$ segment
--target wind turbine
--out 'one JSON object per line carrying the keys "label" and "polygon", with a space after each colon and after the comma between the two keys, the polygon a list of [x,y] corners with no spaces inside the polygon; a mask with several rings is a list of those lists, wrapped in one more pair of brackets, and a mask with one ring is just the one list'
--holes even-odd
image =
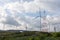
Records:
{"label": "wind turbine", "polygon": [[[39,10],[38,14],[40,14],[33,19],[34,20],[36,20],[36,18],[40,17],[40,32],[41,30],[41,19],[42,15],[41,17],[41,11]],[[39,7],[39,9],[40,9],[40,8]]]}
{"label": "wind turbine", "polygon": [[[38,14],[40,14],[33,19],[32,20],[36,20],[39,16],[40,18],[40,32],[41,30],[41,12],[40,10]],[[34,22],[35,22],[36,21],[34,21]]]}
{"label": "wind turbine", "polygon": [[40,16],[40,31],[42,31],[41,28],[42,27],[41,20],[41,16],[42,18],[41,12],[39,12]]}

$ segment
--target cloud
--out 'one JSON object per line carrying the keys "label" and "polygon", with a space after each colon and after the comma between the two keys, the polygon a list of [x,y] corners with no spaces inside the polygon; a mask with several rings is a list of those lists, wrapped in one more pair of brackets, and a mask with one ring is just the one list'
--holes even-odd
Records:
{"label": "cloud", "polygon": [[47,15],[45,19],[42,18],[41,22],[42,22],[41,26],[42,24],[42,28],[41,29],[45,31],[47,30],[49,32],[53,32],[54,30],[54,26],[56,29],[56,31],[59,31],[60,25],[59,27],[60,23],[60,16],[55,16]]}
{"label": "cloud", "polygon": [[[37,11],[39,11],[39,7],[38,4],[35,4],[36,2],[35,1],[31,1],[31,2],[25,1],[25,2],[24,1],[23,2],[18,2],[17,0],[16,2],[10,2],[8,3],[8,1],[5,1],[3,3],[6,3],[6,4],[4,4],[4,6],[3,7],[1,6],[1,8],[0,8],[1,10],[0,11],[1,11],[1,14],[0,15],[1,15],[1,20],[0,20],[0,24],[2,24],[3,26],[1,27],[1,30],[3,30],[3,27],[5,27],[5,29],[4,30],[9,30],[9,29],[17,29],[17,30],[20,30],[21,29],[21,30],[24,30],[26,26],[30,29],[31,28],[35,25],[35,26],[38,26],[37,22],[38,22],[38,20],[39,18],[38,18],[35,20],[36,22],[34,22],[33,18],[35,18],[35,17],[31,17],[31,16],[24,15],[25,13],[36,13]],[[17,26],[16,28],[15,26]],[[35,27],[33,29],[35,29]],[[27,7],[27,6],[29,6]],[[33,8],[33,7],[35,7]],[[4,26],[4,25],[6,25]],[[30,27],[30,26],[32,26]],[[2,2],[2,1],[1,1]],[[6,2],[7,2],[7,3]],[[38,6],[38,7],[37,6]],[[2,9],[1,8],[2,8]],[[32,22],[33,22],[33,23]],[[40,25],[40,24],[39,24]],[[36,27],[37,28],[37,27]]]}
{"label": "cloud", "polygon": [[43,8],[51,12],[56,13],[60,13],[59,10],[60,10],[59,6],[60,8],[60,3],[59,5],[60,1],[58,0],[40,0],[41,3]]}
{"label": "cloud", "polygon": [[16,20],[15,21],[13,17],[9,16],[6,18],[6,21],[2,23],[7,24],[17,26],[21,26],[21,24],[19,24]]}
{"label": "cloud", "polygon": [[[60,17],[54,16],[55,15],[57,14],[55,13],[59,13],[60,8],[59,10],[60,5],[59,7],[60,3],[59,5],[59,0],[22,0],[24,1],[20,0],[22,1],[18,0],[3,0],[5,1],[0,0],[1,5],[0,6],[0,24],[3,24],[1,25],[3,26],[0,25],[2,30],[5,23],[5,30],[13,29],[13,30],[17,29],[15,30],[21,30],[19,29],[23,30],[27,30],[26,29],[27,26],[28,30],[39,30],[40,28],[40,18],[42,23],[41,25],[44,26],[43,25],[45,21],[46,22],[48,26],[50,24],[48,23],[56,24],[54,23],[59,24],[60,23],[59,19],[60,21]],[[40,10],[40,13],[41,11],[42,17],[44,15],[43,12],[44,9],[47,13],[46,14],[46,20],[43,19],[43,17],[42,18],[38,15]],[[51,15],[51,17],[49,13],[53,13]],[[54,12],[55,14],[52,16],[52,15]],[[41,27],[43,28],[45,27],[43,27]],[[2,4],[3,4],[3,5],[2,6]],[[37,17],[36,18],[36,16],[37,16]],[[52,25],[52,27],[53,27],[53,26]],[[47,26],[47,28],[48,28],[48,27]]]}
{"label": "cloud", "polygon": [[[39,6],[40,8],[39,3],[39,2],[32,1],[30,2],[24,1],[26,2],[22,1],[24,2],[20,2],[8,3],[5,5],[5,8],[9,9],[11,12],[16,12],[14,11],[21,13],[23,12],[24,14],[26,12],[27,13],[31,12],[34,13],[38,11],[39,11]],[[38,1],[39,0],[37,0],[37,1]]]}

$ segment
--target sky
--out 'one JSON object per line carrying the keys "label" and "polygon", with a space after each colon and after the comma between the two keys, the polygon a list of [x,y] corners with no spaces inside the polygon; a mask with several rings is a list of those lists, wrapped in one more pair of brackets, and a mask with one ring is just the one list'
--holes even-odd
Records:
{"label": "sky", "polygon": [[[45,28],[45,29],[48,28],[49,30],[48,25],[51,25],[51,29],[53,30],[50,31],[54,30],[52,28],[55,26],[56,24],[58,27],[56,27],[58,32],[59,30],[58,31],[59,26],[58,23],[59,25],[60,23],[60,0],[3,0],[5,1],[1,0],[0,1],[0,30],[26,30],[26,26],[27,28],[27,30],[34,30],[39,31],[41,27],[42,29]],[[47,27],[42,27],[45,26],[46,26],[47,24]],[[41,26],[40,23],[40,21],[41,22]],[[43,24],[47,23],[46,24],[46,25]],[[41,13],[41,17],[40,16]],[[45,14],[44,15],[44,13],[45,13]],[[44,18],[45,18],[45,19],[44,20]],[[41,18],[41,21],[40,20]]]}

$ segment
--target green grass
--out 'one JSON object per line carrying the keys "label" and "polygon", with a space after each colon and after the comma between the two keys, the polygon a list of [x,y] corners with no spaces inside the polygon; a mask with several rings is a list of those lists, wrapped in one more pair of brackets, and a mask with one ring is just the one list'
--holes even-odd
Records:
{"label": "green grass", "polygon": [[60,32],[49,33],[47,32],[39,32],[30,31],[26,32],[0,32],[0,40],[60,40]]}

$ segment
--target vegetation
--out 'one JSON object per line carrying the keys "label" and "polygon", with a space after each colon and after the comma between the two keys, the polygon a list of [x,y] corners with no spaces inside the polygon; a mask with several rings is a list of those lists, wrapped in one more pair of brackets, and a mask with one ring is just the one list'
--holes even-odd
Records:
{"label": "vegetation", "polygon": [[0,32],[0,40],[60,40],[59,36],[60,38],[60,32],[53,32],[55,33],[51,32],[51,33],[46,32],[42,32],[30,31],[27,31],[23,32]]}

